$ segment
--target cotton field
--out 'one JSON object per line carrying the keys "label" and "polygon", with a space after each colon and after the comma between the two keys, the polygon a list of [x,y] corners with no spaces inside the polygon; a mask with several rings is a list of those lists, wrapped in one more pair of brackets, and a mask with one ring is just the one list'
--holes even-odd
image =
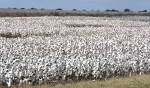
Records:
{"label": "cotton field", "polygon": [[111,77],[124,76],[132,76],[133,74],[137,74],[141,75],[150,72],[150,17],[68,17],[56,17],[50,16],[52,17],[4,17],[0,18],[0,81],[7,84],[9,86],[16,84],[20,84],[24,82],[28,82],[33,84],[37,84],[45,82],[61,81],[76,80],[85,80],[106,79]]}

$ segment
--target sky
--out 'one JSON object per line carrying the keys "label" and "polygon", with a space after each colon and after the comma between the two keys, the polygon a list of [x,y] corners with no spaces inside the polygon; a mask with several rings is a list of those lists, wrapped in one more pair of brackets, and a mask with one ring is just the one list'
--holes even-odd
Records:
{"label": "sky", "polygon": [[126,8],[128,8],[132,10],[137,11],[146,9],[150,11],[150,0],[0,0],[0,8],[39,8],[54,9],[61,8],[65,10],[70,10],[74,9],[81,10],[100,10],[113,9],[122,10]]}

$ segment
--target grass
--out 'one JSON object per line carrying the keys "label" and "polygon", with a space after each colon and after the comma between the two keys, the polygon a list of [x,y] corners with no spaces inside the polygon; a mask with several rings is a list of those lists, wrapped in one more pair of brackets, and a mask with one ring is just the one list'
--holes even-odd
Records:
{"label": "grass", "polygon": [[19,87],[12,87],[15,88],[150,88],[150,75],[145,75],[139,76],[140,75],[136,76],[123,78],[112,78],[108,80],[104,80],[90,81],[85,81],[75,82],[60,84],[53,85],[51,84],[44,84],[46,85],[42,84],[44,85],[33,86],[25,84]]}

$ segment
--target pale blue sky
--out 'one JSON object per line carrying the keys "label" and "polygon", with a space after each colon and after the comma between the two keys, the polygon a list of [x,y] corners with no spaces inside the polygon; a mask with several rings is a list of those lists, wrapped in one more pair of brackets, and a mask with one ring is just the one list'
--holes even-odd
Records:
{"label": "pale blue sky", "polygon": [[138,10],[142,10],[145,9],[150,10],[150,0],[0,0],[0,8],[9,8],[7,7],[12,8],[47,8],[52,9],[61,8],[67,10],[71,10],[75,8],[75,9],[82,10],[84,9],[89,10],[101,10],[112,9],[123,10],[125,8],[129,8],[136,11]]}

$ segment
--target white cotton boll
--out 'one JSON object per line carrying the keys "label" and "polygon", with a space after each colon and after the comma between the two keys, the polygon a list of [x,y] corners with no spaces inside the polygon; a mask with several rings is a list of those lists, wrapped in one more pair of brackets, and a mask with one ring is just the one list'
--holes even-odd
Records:
{"label": "white cotton boll", "polygon": [[12,82],[11,78],[9,78],[7,83],[8,87],[11,87]]}

